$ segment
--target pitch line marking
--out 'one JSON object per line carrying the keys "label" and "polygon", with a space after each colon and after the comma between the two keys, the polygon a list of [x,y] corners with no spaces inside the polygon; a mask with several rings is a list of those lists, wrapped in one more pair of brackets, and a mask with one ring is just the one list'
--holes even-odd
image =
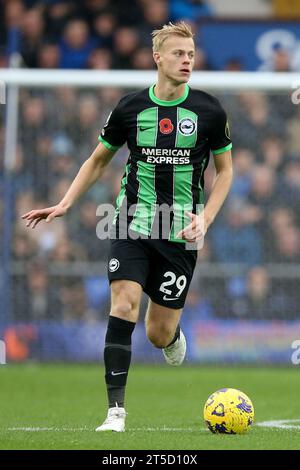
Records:
{"label": "pitch line marking", "polygon": [[[21,432],[19,431],[26,432],[80,432],[85,431],[90,432],[94,432],[95,430],[94,428],[80,427],[76,428],[66,427],[45,427],[23,426],[18,427],[12,427],[2,428],[3,431],[16,432]],[[147,427],[143,428],[128,428],[127,431],[132,432],[190,432],[209,431],[205,428],[185,428],[157,427]]]}
{"label": "pitch line marking", "polygon": [[[284,429],[296,429],[300,430],[300,419],[285,419],[281,420],[272,420],[256,423],[256,426],[263,427],[271,428]],[[286,424],[289,423],[299,423],[298,425],[294,424]]]}
{"label": "pitch line marking", "polygon": [[[15,432],[84,432],[93,432],[96,430],[93,428],[81,427],[76,428],[68,427],[49,427],[27,426],[21,426],[17,427],[12,427],[2,428],[2,431]],[[285,419],[281,420],[271,420],[254,423],[254,427],[256,426],[264,428],[272,428],[284,430],[300,430],[300,419]],[[201,427],[197,428],[174,428],[165,426],[163,427],[127,428],[127,431],[132,432],[200,432],[207,432],[210,431],[206,428]]]}

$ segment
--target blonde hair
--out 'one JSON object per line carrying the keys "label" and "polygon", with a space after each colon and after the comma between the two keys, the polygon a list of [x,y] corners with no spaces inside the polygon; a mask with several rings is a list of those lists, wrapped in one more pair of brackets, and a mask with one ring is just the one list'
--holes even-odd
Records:
{"label": "blonde hair", "polygon": [[180,21],[176,23],[168,22],[170,23],[166,24],[160,29],[154,30],[152,33],[152,38],[153,52],[158,52],[161,48],[165,40],[171,35],[177,35],[183,37],[190,38],[194,39],[194,34],[191,28],[188,24],[183,21]]}

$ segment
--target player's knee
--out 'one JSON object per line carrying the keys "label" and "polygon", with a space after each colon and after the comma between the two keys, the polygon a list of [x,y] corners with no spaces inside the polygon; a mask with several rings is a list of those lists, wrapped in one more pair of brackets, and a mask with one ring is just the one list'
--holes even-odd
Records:
{"label": "player's knee", "polygon": [[127,300],[121,300],[112,305],[111,310],[111,315],[126,320],[131,320],[131,316],[134,309],[133,303],[126,299]]}
{"label": "player's knee", "polygon": [[112,315],[129,321],[133,321],[133,316],[134,318],[139,307],[139,301],[137,297],[134,292],[128,291],[124,286],[120,286],[116,285],[114,288],[114,294],[112,300],[111,313]]}
{"label": "player's knee", "polygon": [[148,328],[147,329],[147,336],[150,342],[157,348],[161,349],[166,347],[172,340],[172,334],[169,330],[165,329],[162,329],[150,327]]}
{"label": "player's knee", "polygon": [[132,315],[134,315],[138,307],[138,303],[133,295],[131,295],[128,293],[123,293],[123,295],[119,295],[117,299],[116,298],[112,304],[111,311],[112,316],[113,315],[126,320],[132,321]]}

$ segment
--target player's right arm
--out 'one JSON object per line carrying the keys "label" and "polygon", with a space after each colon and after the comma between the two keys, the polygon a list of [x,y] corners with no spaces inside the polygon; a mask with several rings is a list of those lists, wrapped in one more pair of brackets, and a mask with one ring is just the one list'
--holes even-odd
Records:
{"label": "player's right arm", "polygon": [[40,221],[46,219],[46,222],[50,222],[53,218],[64,216],[67,212],[74,204],[102,175],[106,167],[116,151],[116,149],[107,148],[101,141],[91,155],[83,164],[64,197],[57,205],[42,209],[32,210],[21,216],[23,219],[28,220],[26,226],[34,228]]}

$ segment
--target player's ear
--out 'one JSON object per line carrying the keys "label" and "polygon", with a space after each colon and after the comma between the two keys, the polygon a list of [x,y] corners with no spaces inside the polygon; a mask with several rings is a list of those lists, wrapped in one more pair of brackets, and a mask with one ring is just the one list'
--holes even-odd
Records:
{"label": "player's ear", "polygon": [[154,63],[155,61],[156,65],[159,65],[161,60],[160,52],[154,52],[153,55]]}

